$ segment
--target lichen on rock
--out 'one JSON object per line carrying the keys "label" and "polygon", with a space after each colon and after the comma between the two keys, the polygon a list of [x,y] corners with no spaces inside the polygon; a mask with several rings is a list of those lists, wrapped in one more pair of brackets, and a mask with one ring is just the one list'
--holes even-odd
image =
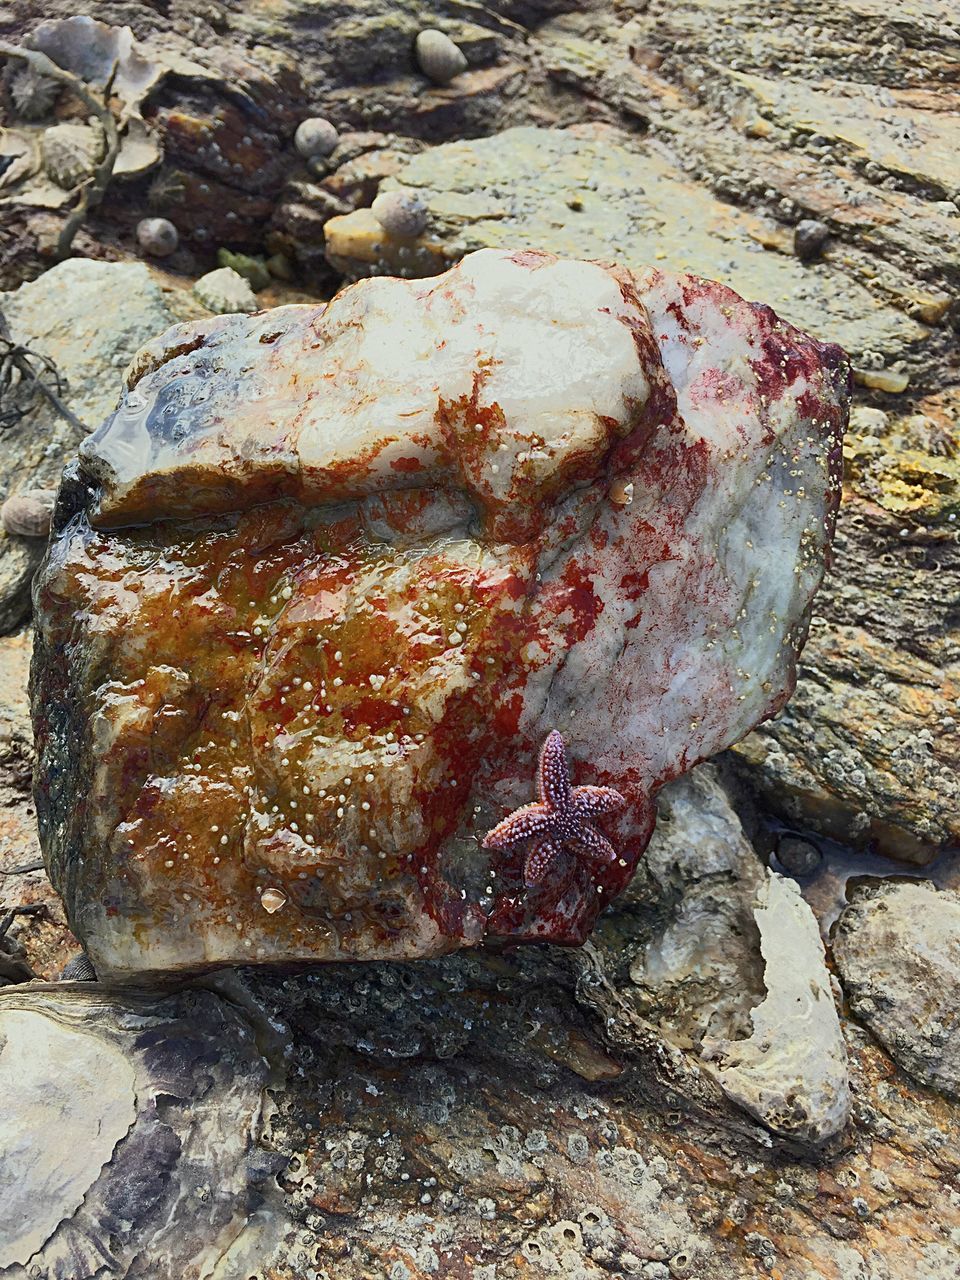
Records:
{"label": "lichen on rock", "polygon": [[[98,972],[118,977],[227,963],[428,956],[498,938],[579,943],[632,874],[652,830],[652,797],[661,784],[734,741],[787,700],[833,526],[849,373],[840,348],[817,343],[716,283],[519,252],[485,251],[435,280],[364,280],[322,307],[298,306],[177,326],[143,349],[128,372],[125,396],[67,474],[35,596],[39,632],[32,681],[39,763],[37,809],[47,864]],[[550,730],[563,734],[575,785],[614,787],[627,803],[600,821],[618,856],[600,865],[565,847],[541,883],[524,882],[525,849],[484,849],[485,834],[532,798],[536,755]]]}

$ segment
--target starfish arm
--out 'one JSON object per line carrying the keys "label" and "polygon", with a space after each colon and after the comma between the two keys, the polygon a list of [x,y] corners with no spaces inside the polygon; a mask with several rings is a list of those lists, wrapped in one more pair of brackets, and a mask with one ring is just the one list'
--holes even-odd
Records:
{"label": "starfish arm", "polygon": [[613,788],[587,785],[575,788],[572,793],[572,807],[578,817],[588,818],[607,813],[620,812],[626,805],[626,799]]}
{"label": "starfish arm", "polygon": [[516,810],[487,833],[482,842],[482,847],[486,849],[499,849],[529,838],[543,835],[549,831],[553,822],[550,812],[543,804],[531,803]]}
{"label": "starfish arm", "polygon": [[532,887],[541,883],[560,852],[559,846],[549,839],[541,839],[536,841],[526,858],[524,868],[524,882],[527,887]]}
{"label": "starfish arm", "polygon": [[615,861],[617,857],[615,850],[608,840],[593,827],[586,823],[581,823],[577,832],[576,841],[590,860],[609,863]]}
{"label": "starfish arm", "polygon": [[554,730],[548,734],[540,753],[538,771],[538,793],[541,803],[553,809],[563,812],[569,809],[571,792],[564,740],[558,731]]}

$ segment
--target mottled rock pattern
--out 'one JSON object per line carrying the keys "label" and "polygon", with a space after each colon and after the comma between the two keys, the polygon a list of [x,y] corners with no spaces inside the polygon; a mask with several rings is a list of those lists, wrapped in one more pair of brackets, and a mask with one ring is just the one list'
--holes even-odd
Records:
{"label": "mottled rock pattern", "polygon": [[[69,409],[92,428],[115,407],[119,375],[140,346],[185,313],[182,308],[173,306],[146,265],[109,263],[72,259],[52,269],[35,282],[0,296],[0,305],[15,340],[52,359],[68,384],[63,398]],[[80,439],[72,427],[55,413],[48,401],[38,395],[28,416],[17,425],[0,433],[0,497],[32,489],[56,487],[64,461],[74,455]],[[42,542],[0,535],[0,632],[14,628],[29,613],[29,584],[43,550]]]}
{"label": "mottled rock pattern", "polygon": [[[703,1113],[668,1076],[669,1049],[643,1040],[639,1023],[618,1012],[613,985],[618,953],[634,928],[634,907],[608,913],[595,955],[544,949],[458,956],[414,965],[331,966],[314,975],[220,974],[209,989],[145,1000],[85,984],[38,987],[0,995],[0,1011],[57,1023],[48,1053],[30,1063],[32,1087],[55,1096],[79,1065],[130,1066],[139,1084],[136,1122],[102,1170],[91,1170],[97,1118],[109,1118],[111,1097],[78,1081],[79,1115],[66,1104],[70,1132],[83,1137],[65,1159],[62,1122],[55,1148],[59,1166],[96,1186],[128,1208],[134,1228],[116,1234],[111,1269],[128,1280],[210,1267],[217,1276],[270,1274],[278,1279],[405,1276],[412,1280],[536,1280],[551,1273],[601,1280],[613,1273],[660,1280],[694,1269],[707,1280],[757,1280],[776,1272],[785,1280],[835,1280],[881,1264],[890,1280],[944,1280],[955,1268],[960,1214],[954,1201],[960,1107],[932,1094],[907,1088],[873,1040],[846,1024],[858,1106],[843,1141],[801,1158],[754,1126]],[[69,1280],[102,1276],[103,1257],[87,1247],[101,1237],[83,1205],[75,1218]],[[36,1196],[25,1201],[22,1229],[50,1215],[50,1201]],[[135,1203],[131,1204],[126,1164],[139,1137]],[[610,1000],[599,1019],[587,1010],[586,988]],[[204,1177],[213,1160],[224,1182],[217,1189]],[[190,1134],[181,1155],[169,1134]],[[270,1083],[259,1113],[251,1095]],[[169,1229],[157,1235],[153,1224],[170,1212]],[[17,1119],[5,1109],[0,1130]]]}
{"label": "mottled rock pattern", "polygon": [[843,985],[855,1014],[869,1027],[899,1065],[920,1081],[956,1098],[960,1091],[960,894],[922,883],[896,882],[860,890],[837,923],[833,946]]}
{"label": "mottled rock pattern", "polygon": [[0,1270],[12,1280],[27,1280],[42,1267],[49,1276],[89,1277],[108,1265],[113,1274],[161,1279],[220,1259],[254,1207],[256,1183],[268,1175],[271,1162],[256,1150],[268,1072],[249,1023],[229,1005],[206,991],[165,997],[140,994],[117,998],[86,982],[69,986],[28,986],[7,990],[0,1008],[0,1089],[18,1105],[5,1108],[0,1125],[0,1172],[5,1190],[0,1210]]}
{"label": "mottled rock pattern", "polygon": [[[346,290],[325,309],[300,307],[174,329],[139,354],[120,408],[88,442],[58,510],[53,548],[36,594],[41,616],[34,677],[41,837],[75,929],[99,972],[121,974],[234,962],[430,955],[497,937],[582,942],[601,907],[626,884],[651,832],[651,794],[667,780],[736,739],[787,699],[833,520],[849,372],[839,349],[817,344],[718,285],[650,270],[640,275],[530,253],[474,255],[436,282],[370,281]],[[613,863],[565,855],[543,885],[523,885],[523,847],[503,855],[478,843],[505,815],[531,800],[537,751],[553,728],[565,737],[577,782],[614,786],[628,804],[605,824],[619,855]],[[632,503],[613,486],[633,483]]]}
{"label": "mottled rock pattern", "polygon": [[960,476],[956,456],[960,440],[960,397],[955,390],[923,399],[910,414],[855,407],[845,448],[846,485],[834,547],[833,567],[819,596],[795,696],[780,716],[758,729],[735,749],[745,774],[780,815],[844,841],[914,863],[924,863],[960,842],[960,640],[956,625],[957,578],[960,573]]}

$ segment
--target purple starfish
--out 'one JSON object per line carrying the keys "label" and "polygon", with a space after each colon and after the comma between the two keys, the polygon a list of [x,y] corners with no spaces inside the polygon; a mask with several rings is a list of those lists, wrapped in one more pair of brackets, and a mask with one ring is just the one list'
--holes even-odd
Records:
{"label": "purple starfish", "polygon": [[571,788],[564,741],[560,733],[554,729],[547,737],[540,752],[537,780],[538,801],[519,808],[490,831],[483,840],[484,849],[502,849],[522,841],[532,841],[524,863],[524,884],[529,887],[539,884],[558,855],[566,846],[575,845],[592,861],[611,862],[618,856],[609,841],[596,829],[591,820],[602,814],[617,812],[627,803],[619,792],[609,787],[583,786]]}

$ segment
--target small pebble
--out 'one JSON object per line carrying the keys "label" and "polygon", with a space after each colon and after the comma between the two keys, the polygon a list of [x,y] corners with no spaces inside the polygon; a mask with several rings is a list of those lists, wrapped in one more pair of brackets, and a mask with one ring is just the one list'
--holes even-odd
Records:
{"label": "small pebble", "polygon": [[55,489],[29,489],[9,497],[0,508],[0,523],[8,534],[34,538],[46,538],[49,533],[56,493]]}
{"label": "small pebble", "polygon": [[426,228],[429,218],[427,206],[416,192],[404,189],[384,192],[378,195],[373,202],[372,209],[374,216],[385,231],[394,236],[404,238],[414,238]]}
{"label": "small pebble", "polygon": [[136,235],[139,246],[145,253],[155,257],[166,257],[176,251],[179,241],[178,231],[170,220],[160,217],[143,218],[137,225]]}
{"label": "small pebble", "polygon": [[822,851],[815,842],[794,833],[784,832],[779,837],[776,844],[776,856],[785,871],[792,876],[810,876],[819,868],[823,859]]}
{"label": "small pebble", "polygon": [[466,57],[460,49],[447,35],[436,29],[425,29],[418,34],[415,47],[417,60],[422,72],[436,84],[444,85],[467,68],[468,64]]}
{"label": "small pebble", "polygon": [[333,152],[339,141],[338,129],[328,120],[321,117],[311,117],[301,122],[294,135],[294,145],[299,155],[305,159],[328,156]]}
{"label": "small pebble", "polygon": [[824,223],[817,220],[803,220],[796,225],[794,232],[794,254],[803,261],[811,261],[819,256],[829,235],[829,229]]}

